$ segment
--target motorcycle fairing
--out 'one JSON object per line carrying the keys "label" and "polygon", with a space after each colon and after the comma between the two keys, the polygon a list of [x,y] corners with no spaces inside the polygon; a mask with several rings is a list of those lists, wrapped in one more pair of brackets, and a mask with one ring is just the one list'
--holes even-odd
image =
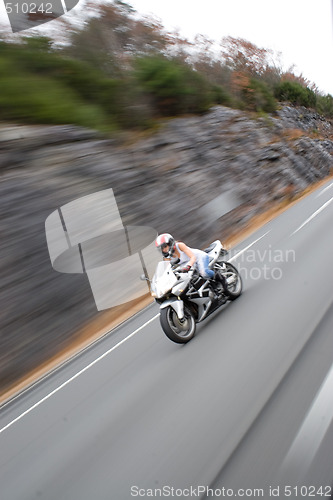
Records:
{"label": "motorcycle fairing", "polygon": [[161,304],[160,309],[166,308],[166,307],[170,306],[174,309],[176,313],[178,318],[181,320],[184,318],[184,304],[182,300],[174,300],[170,299],[165,301]]}

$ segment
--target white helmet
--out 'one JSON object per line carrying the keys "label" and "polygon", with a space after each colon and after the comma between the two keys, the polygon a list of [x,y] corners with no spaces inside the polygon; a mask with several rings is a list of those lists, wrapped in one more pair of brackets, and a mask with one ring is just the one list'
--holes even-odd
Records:
{"label": "white helmet", "polygon": [[[161,251],[164,258],[170,257],[171,258],[175,250],[175,239],[168,233],[163,233],[157,237],[155,241],[155,245],[157,249]],[[169,246],[169,250],[166,252],[163,250],[168,246]]]}

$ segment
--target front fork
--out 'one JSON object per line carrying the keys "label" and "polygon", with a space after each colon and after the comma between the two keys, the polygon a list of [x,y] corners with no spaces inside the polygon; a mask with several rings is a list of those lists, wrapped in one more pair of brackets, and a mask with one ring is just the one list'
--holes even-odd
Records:
{"label": "front fork", "polygon": [[170,306],[171,307],[173,308],[176,313],[179,320],[182,321],[184,320],[184,303],[182,300],[176,299],[169,299],[165,301],[160,305],[160,309],[166,308]]}

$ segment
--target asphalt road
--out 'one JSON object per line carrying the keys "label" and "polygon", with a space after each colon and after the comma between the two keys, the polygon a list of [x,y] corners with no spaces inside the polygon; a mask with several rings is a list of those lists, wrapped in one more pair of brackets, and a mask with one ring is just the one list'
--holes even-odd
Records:
{"label": "asphalt road", "polygon": [[231,260],[241,271],[244,282],[244,293],[238,300],[225,306],[199,326],[195,338],[184,346],[174,344],[165,337],[160,327],[157,306],[149,307],[2,408],[0,414],[0,500],[124,500],[135,498],[230,498],[328,498],[333,480],[333,264],[333,183],[329,182],[258,231],[231,252]]}

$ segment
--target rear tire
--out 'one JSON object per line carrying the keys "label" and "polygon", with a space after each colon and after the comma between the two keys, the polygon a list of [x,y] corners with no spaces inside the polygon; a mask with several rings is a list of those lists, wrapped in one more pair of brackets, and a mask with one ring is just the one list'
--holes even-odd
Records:
{"label": "rear tire", "polygon": [[231,264],[232,263],[226,262],[219,262],[216,268],[226,279],[226,285],[227,289],[225,292],[229,300],[233,301],[241,295],[243,286],[241,277],[236,267]]}
{"label": "rear tire", "polygon": [[167,307],[160,310],[160,322],[163,330],[167,337],[171,340],[176,343],[186,343],[192,339],[195,334],[196,326],[195,322],[194,317],[190,311],[184,306],[184,312],[185,318],[184,323],[180,321],[174,309],[170,306]]}

